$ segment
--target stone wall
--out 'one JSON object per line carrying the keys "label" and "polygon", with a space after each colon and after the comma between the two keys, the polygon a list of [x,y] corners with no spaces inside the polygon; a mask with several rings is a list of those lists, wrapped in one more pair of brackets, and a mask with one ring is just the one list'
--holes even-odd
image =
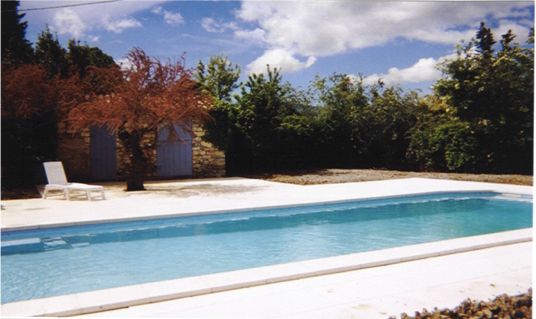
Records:
{"label": "stone wall", "polygon": [[64,123],[60,123],[58,127],[59,131],[58,136],[58,158],[62,161],[67,177],[69,181],[84,181],[90,179],[91,175],[90,164],[90,129],[85,129],[81,131],[67,130],[67,129]]}
{"label": "stone wall", "polygon": [[193,176],[198,177],[221,177],[226,175],[225,165],[225,153],[217,148],[212,144],[202,139],[204,138],[205,132],[201,124],[194,123],[192,129],[194,136],[192,140],[193,154]]}
{"label": "stone wall", "polygon": [[[68,131],[64,125],[59,125],[58,156],[63,163],[69,180],[74,181],[86,181],[91,180],[90,153],[90,129],[85,129],[80,132],[72,131]],[[193,177],[220,177],[225,176],[226,172],[225,167],[225,156],[224,152],[219,150],[212,144],[203,140],[205,133],[201,124],[193,124],[192,130],[194,134],[192,141]],[[156,132],[144,137],[143,145],[148,149],[150,163],[147,172],[147,177],[155,177],[156,171],[156,159],[157,155],[156,142]],[[123,179],[125,175],[125,165],[128,160],[123,147],[117,138],[116,143],[117,173],[117,179]]]}

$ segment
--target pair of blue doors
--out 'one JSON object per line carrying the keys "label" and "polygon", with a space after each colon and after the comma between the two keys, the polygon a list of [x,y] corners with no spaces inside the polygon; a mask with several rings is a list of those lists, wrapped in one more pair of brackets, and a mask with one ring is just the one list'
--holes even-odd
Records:
{"label": "pair of blue doors", "polygon": [[[192,176],[192,141],[191,134],[178,125],[174,125],[159,129],[157,140],[157,155],[156,162],[157,168],[156,175],[159,177],[167,177]],[[90,156],[91,178],[96,181],[113,180],[117,178],[116,139],[115,135],[111,133],[104,127],[91,127],[90,152]]]}

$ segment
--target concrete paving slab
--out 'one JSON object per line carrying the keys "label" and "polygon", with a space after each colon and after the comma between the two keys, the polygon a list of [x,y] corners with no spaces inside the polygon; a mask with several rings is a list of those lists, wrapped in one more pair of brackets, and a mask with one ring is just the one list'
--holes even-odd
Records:
{"label": "concrete paving slab", "polygon": [[136,219],[219,211],[227,211],[266,207],[273,207],[339,201],[357,199],[452,191],[491,191],[522,194],[532,194],[532,187],[512,185],[415,178],[354,183],[311,185],[306,186],[286,184],[252,179],[234,178],[190,180],[156,182],[147,182],[146,186],[148,190],[143,192],[123,192],[123,184],[112,184],[104,185],[107,199],[99,201],[52,199],[31,199],[2,201],[5,208],[1,213],[1,226],[3,230],[45,227],[64,225]]}
{"label": "concrete paving slab", "polygon": [[412,313],[424,307],[428,309],[454,307],[467,298],[486,300],[503,293],[518,294],[526,292],[531,286],[531,243],[522,243],[445,256],[437,257],[379,267],[267,285],[133,307],[88,315],[96,317],[171,317],[204,318],[218,317],[229,318],[384,318],[404,312]]}
{"label": "concrete paving slab", "polygon": [[[2,314],[9,316],[70,316],[122,308],[150,303],[209,294],[213,293],[305,278],[330,274],[377,267],[450,254],[454,254],[492,247],[511,245],[515,243],[528,242],[532,241],[532,229],[527,229],[454,239],[372,251],[289,263],[234,271],[127,286],[91,291],[59,296],[8,303],[2,305]],[[378,282],[387,282],[382,278],[378,278]]]}
{"label": "concrete paving slab", "polygon": [[[488,248],[484,245],[479,250],[367,269],[236,290],[139,306],[103,313],[99,315],[128,316],[217,317],[278,317],[287,318],[358,317],[375,318],[423,307],[441,306],[432,302],[455,305],[467,297],[485,299],[494,291],[503,293],[522,292],[530,287],[531,278],[530,243],[517,243],[505,241],[501,247]],[[267,207],[272,207],[440,192],[467,191],[488,191],[532,195],[532,187],[524,186],[416,178],[370,182],[301,186],[249,179],[230,178],[219,179],[148,182],[146,192],[123,192],[121,184],[105,184],[107,200],[89,202],[84,200],[42,199],[3,201],[4,210],[0,213],[2,230],[10,230],[148,218]],[[73,296],[72,302],[79,302],[88,295]],[[106,295],[96,295],[93,301],[106,300]],[[45,314],[50,307],[36,303],[37,308],[42,307]],[[399,265],[413,265],[408,269],[400,270]],[[58,308],[70,308],[58,300]],[[440,300],[441,291],[447,297]],[[452,271],[461,268],[468,272]],[[515,264],[502,262],[516,260]],[[356,279],[347,276],[355,273]],[[450,249],[446,243],[444,249]]]}

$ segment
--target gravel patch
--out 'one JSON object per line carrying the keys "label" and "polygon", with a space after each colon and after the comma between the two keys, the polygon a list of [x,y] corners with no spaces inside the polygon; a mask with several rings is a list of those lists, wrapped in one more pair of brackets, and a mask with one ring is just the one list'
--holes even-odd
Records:
{"label": "gravel patch", "polygon": [[503,175],[487,174],[438,173],[434,172],[416,172],[388,170],[364,169],[322,169],[318,170],[289,172],[287,173],[281,173],[259,174],[247,176],[253,178],[258,178],[278,182],[305,185],[356,182],[417,177],[424,178],[446,179],[468,181],[498,183],[506,184],[527,185],[532,186],[533,180],[533,175],[519,175],[507,174]]}
{"label": "gravel patch", "polygon": [[[404,313],[399,317],[402,319],[435,319],[452,318],[456,319],[460,318],[479,318],[483,319],[502,318],[532,318],[532,290],[529,290],[528,293],[516,296],[501,295],[490,301],[486,302],[480,301],[466,300],[461,304],[453,309],[445,309],[441,310],[435,309],[431,312],[425,309],[420,312],[416,312],[414,316],[410,316]],[[394,319],[394,317],[389,318]]]}

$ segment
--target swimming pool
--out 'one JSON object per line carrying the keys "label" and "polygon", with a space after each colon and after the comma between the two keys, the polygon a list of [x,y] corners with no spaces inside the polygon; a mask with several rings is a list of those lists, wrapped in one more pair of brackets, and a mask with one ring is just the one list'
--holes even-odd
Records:
{"label": "swimming pool", "polygon": [[140,221],[79,226],[2,233],[2,303],[190,276],[290,262],[475,235],[532,227],[532,202],[530,197],[511,197],[489,192],[424,195],[285,208]]}

